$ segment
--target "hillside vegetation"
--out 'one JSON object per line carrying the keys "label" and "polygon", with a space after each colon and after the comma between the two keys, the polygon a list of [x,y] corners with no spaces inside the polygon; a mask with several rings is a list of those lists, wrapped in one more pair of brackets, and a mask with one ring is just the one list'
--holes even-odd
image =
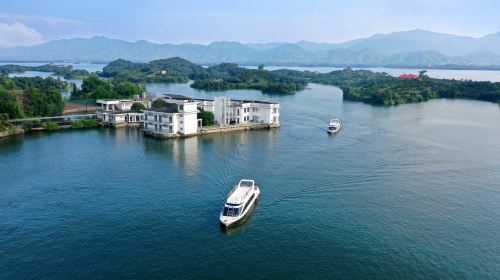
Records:
{"label": "hillside vegetation", "polygon": [[338,86],[343,90],[343,100],[356,101],[377,105],[394,105],[424,101],[436,98],[460,98],[471,99],[495,102],[500,102],[500,83],[453,80],[436,79],[430,78],[425,74],[425,71],[421,71],[419,79],[411,80],[406,80],[391,76],[385,73],[377,73],[366,70],[358,70],[354,71],[348,68],[343,70],[333,71],[329,73],[322,74],[305,71],[281,70],[275,72],[281,75],[316,83]]}
{"label": "hillside vegetation", "polygon": [[73,91],[70,98],[74,100],[81,99],[113,99],[126,98],[139,97],[145,90],[145,85],[131,82],[121,77],[117,77],[108,79],[101,79],[96,75],[92,75],[83,80],[81,89],[80,90],[73,86]]}
{"label": "hillside vegetation", "polygon": [[234,89],[253,89],[260,90],[265,93],[276,94],[292,94],[299,90],[303,90],[307,84],[304,80],[291,78],[284,76],[275,74],[274,72],[261,69],[251,69],[240,67],[236,64],[225,63],[205,68],[190,62],[184,59],[177,57],[153,61],[149,63],[135,63],[121,59],[112,62],[105,66],[101,75],[104,77],[118,77],[136,83],[143,82],[147,83],[154,82],[163,82],[168,83],[179,82],[186,82],[189,80],[194,80],[190,87],[202,90],[219,91]]}
{"label": "hillside vegetation", "polygon": [[64,82],[54,79],[50,77],[45,79],[38,77],[31,78],[21,77],[10,78],[4,75],[0,76],[0,114],[5,114],[11,119],[26,117],[40,117],[62,115],[64,104],[60,93],[66,86]]}
{"label": "hillside vegetation", "polygon": [[70,65],[63,65],[47,64],[39,66],[29,66],[10,64],[6,65],[0,65],[0,73],[7,75],[13,73],[23,73],[27,71],[33,71],[53,73],[53,75],[57,76],[61,76],[67,79],[83,79],[91,74],[86,70],[79,69],[75,69]]}

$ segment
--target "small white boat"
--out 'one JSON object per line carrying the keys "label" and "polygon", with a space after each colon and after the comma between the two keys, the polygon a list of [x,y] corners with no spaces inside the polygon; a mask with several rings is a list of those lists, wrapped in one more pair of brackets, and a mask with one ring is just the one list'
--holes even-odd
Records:
{"label": "small white boat", "polygon": [[220,223],[226,227],[242,219],[250,210],[257,200],[260,194],[260,190],[259,187],[255,186],[254,180],[242,179],[229,193],[226,202],[222,211],[220,214]]}
{"label": "small white boat", "polygon": [[337,133],[340,129],[341,128],[340,121],[337,119],[332,119],[330,122],[329,126],[327,130],[328,133],[332,134]]}

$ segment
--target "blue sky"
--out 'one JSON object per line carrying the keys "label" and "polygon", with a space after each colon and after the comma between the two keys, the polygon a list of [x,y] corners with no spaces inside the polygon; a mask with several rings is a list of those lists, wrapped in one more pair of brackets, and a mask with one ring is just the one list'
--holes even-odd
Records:
{"label": "blue sky", "polygon": [[486,0],[467,1],[433,0],[404,1],[384,0],[373,1],[361,0],[341,1],[329,0],[291,0],[287,1],[271,0],[145,0],[139,1],[87,0],[83,1],[61,0],[0,0],[0,46],[30,45],[55,39],[101,35],[130,41],[145,40],[162,43],[207,43],[221,40],[247,42],[269,42],[284,41],[293,42],[303,40],[322,42],[341,42],[380,33],[416,29],[420,29],[478,37],[500,31],[500,1]]}

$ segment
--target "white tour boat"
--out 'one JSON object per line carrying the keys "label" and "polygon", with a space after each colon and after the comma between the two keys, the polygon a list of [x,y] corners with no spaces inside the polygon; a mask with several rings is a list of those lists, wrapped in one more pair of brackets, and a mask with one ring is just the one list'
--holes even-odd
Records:
{"label": "white tour boat", "polygon": [[220,221],[224,226],[228,226],[242,219],[250,210],[257,200],[260,194],[260,188],[254,185],[254,180],[242,179],[229,193],[226,202],[222,211],[220,215]]}
{"label": "white tour boat", "polygon": [[327,132],[332,134],[337,133],[340,129],[341,128],[340,121],[337,119],[332,119],[330,122]]}

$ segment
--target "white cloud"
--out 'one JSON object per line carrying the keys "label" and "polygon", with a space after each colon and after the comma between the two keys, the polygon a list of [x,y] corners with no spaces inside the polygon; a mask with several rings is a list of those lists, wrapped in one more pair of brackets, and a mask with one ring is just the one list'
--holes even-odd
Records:
{"label": "white cloud", "polygon": [[8,47],[15,46],[23,46],[30,45],[42,42],[42,35],[36,30],[21,23],[16,22],[11,24],[0,23],[0,45]]}
{"label": "white cloud", "polygon": [[7,14],[0,14],[0,19],[8,20],[12,20],[17,22],[22,21],[20,22],[29,21],[39,21],[46,23],[50,25],[57,25],[64,24],[79,25],[83,24],[83,22],[76,20],[64,18],[51,17],[38,15],[29,15]]}

